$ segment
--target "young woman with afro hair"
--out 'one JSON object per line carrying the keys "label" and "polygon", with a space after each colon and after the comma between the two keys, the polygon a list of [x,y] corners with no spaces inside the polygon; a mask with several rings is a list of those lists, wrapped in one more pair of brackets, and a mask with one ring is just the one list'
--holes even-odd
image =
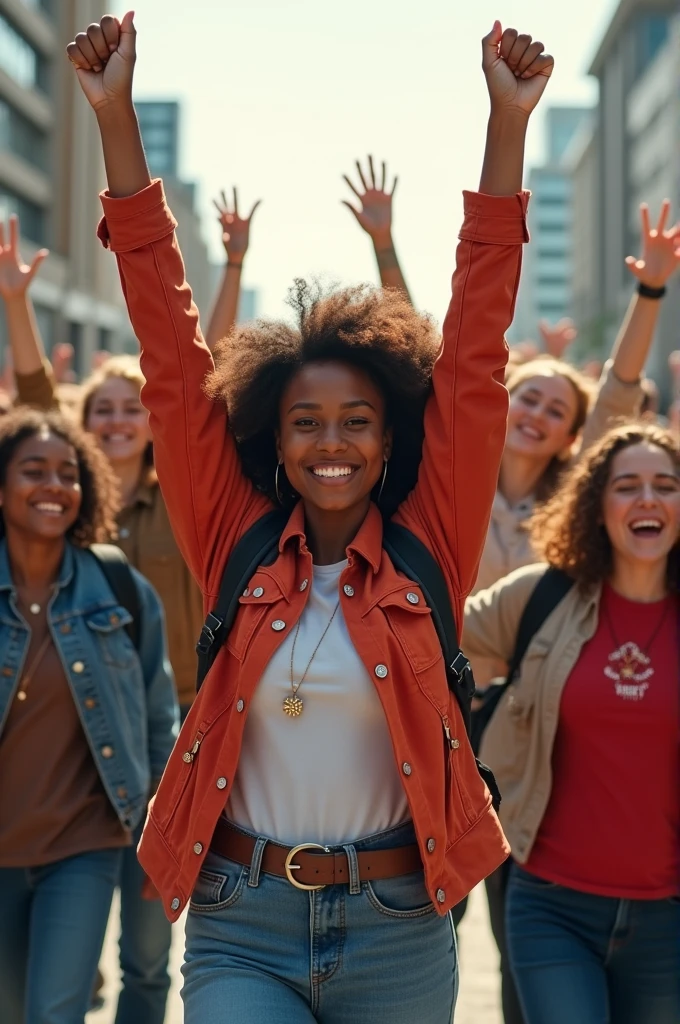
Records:
{"label": "young woman with afro hair", "polygon": [[441,567],[458,622],[475,578],[497,480],[507,412],[505,332],[512,318],[526,228],[527,195],[522,191],[524,140],[529,119],[554,66],[541,43],[496,23],[481,45],[491,110],[479,193],[467,193],[452,296],[440,346],[430,319],[415,312],[402,294],[359,287],[324,295],[301,283],[294,290],[295,326],[262,322],[236,331],[219,347],[216,367],[201,335],[161,184],[150,180],[131,100],[136,35],[131,14],[119,21],[109,17],[78,35],[67,51],[99,123],[109,184],[99,236],[116,254],[130,316],[140,344],[157,469],[178,542],[204,593],[206,609],[214,607],[229,555],[245,532],[278,505],[290,512],[273,564],[257,567],[240,598],[238,615],[193,705],[147,820],[139,856],[173,921],[189,901],[183,997],[187,1024],[221,1020],[226,1011],[242,1024],[264,1020],[443,1024],[453,1018],[458,972],[450,909],[505,858],[508,848],[466,737],[462,713],[448,688],[442,652],[422,591],[397,571],[382,547],[383,521],[390,516],[424,542]]}

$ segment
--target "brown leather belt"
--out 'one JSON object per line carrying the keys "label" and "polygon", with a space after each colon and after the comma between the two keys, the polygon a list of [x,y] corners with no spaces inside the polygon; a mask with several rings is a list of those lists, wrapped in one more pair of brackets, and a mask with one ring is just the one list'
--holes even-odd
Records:
{"label": "brown leather belt", "polygon": [[[269,874],[288,879],[291,884],[300,889],[313,890],[336,884],[348,884],[350,880],[348,857],[345,851],[331,853],[324,847],[309,842],[290,848],[268,841],[264,849],[260,869]],[[422,861],[418,846],[413,845],[375,851],[357,851],[359,880],[385,879],[422,871]],[[246,866],[250,866],[257,840],[232,826],[223,818],[219,818],[210,847],[218,855]]]}

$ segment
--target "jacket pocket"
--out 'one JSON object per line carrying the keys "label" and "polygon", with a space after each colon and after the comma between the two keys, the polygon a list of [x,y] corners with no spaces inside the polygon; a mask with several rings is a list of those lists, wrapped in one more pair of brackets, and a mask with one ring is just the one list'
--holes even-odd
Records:
{"label": "jacket pocket", "polygon": [[137,652],[125,628],[132,622],[132,617],[128,611],[120,605],[108,608],[85,615],[85,621],[88,628],[92,633],[102,659],[106,664],[118,669],[130,669],[138,660]]}
{"label": "jacket pocket", "polygon": [[256,572],[249,584],[239,599],[239,608],[233,625],[224,644],[239,661],[244,661],[250,645],[257,633],[266,615],[271,613],[272,606],[280,602],[284,596],[277,581],[264,572]]}

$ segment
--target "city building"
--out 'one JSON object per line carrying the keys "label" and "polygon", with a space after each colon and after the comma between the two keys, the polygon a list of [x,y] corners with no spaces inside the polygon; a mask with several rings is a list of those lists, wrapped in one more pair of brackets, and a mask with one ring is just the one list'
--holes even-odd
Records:
{"label": "city building", "polygon": [[569,168],[568,154],[576,137],[587,129],[593,113],[588,107],[548,107],[545,118],[546,148],[545,163],[530,170],[527,184],[533,194],[528,217],[531,243],[525,250],[523,271],[514,320],[509,336],[512,341],[538,338],[538,323],[542,318],[552,323],[572,314],[573,243],[572,230],[572,181]]}
{"label": "city building", "polygon": [[177,234],[185,265],[187,277],[197,306],[205,322],[214,296],[214,286],[207,246],[202,236],[201,220],[197,210],[195,184],[182,180],[179,168],[181,117],[180,104],[176,101],[161,101],[155,100],[135,103],[150,172],[155,176],[162,177],[168,202],[178,223]]}
{"label": "city building", "polygon": [[[621,0],[599,45],[589,70],[599,83],[599,96],[592,134],[574,156],[571,173],[574,198],[574,234],[580,238],[579,259],[584,261],[574,276],[574,313],[591,350],[604,354],[609,349],[635,285],[625,266],[625,256],[640,254],[640,202],[647,202],[654,218],[665,196],[673,201],[673,217],[680,216],[680,13],[677,0]],[[667,385],[666,359],[670,351],[680,346],[680,284],[674,279],[663,302],[658,335],[647,369],[663,390]]]}
{"label": "city building", "polygon": [[[83,26],[102,17],[108,6],[100,0],[0,0],[0,217],[15,213],[20,216],[23,256],[28,259],[37,247],[46,246],[52,251],[31,289],[37,315],[48,353],[56,342],[71,342],[75,347],[77,372],[87,372],[92,352],[101,348],[117,350],[130,344],[132,334],[122,298],[115,260],[103,248],[94,233],[102,210],[97,196],[105,181],[96,123],[64,52],[66,45]],[[6,343],[4,322],[0,316],[0,345]]]}

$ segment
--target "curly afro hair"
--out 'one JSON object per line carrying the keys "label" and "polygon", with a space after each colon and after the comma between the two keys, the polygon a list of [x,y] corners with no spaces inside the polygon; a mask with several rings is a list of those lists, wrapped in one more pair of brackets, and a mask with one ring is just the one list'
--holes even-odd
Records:
{"label": "curly afro hair", "polygon": [[[651,444],[668,453],[676,470],[680,476],[680,447],[671,432],[654,424],[636,421],[611,428],[585,455],[583,459],[570,473],[557,493],[534,513],[531,524],[532,541],[537,554],[551,565],[565,572],[584,588],[607,579],[613,569],[612,546],[602,520],[603,500],[613,460],[620,451],[638,444]],[[671,586],[678,584],[678,549],[676,545],[668,558],[668,579]]]}
{"label": "curly afro hair", "polygon": [[[291,377],[309,362],[336,361],[354,366],[367,373],[385,397],[386,425],[393,429],[392,456],[380,507],[384,515],[390,515],[414,486],[422,453],[424,408],[431,388],[432,371],[439,347],[439,335],[430,317],[417,312],[401,292],[363,285],[326,292],[318,285],[297,280],[288,300],[295,313],[295,325],[261,320],[238,327],[216,347],[216,368],[205,383],[208,396],[227,405],[231,432],[235,438],[245,473],[261,491],[277,501],[274,483],[277,460],[275,442],[281,397]],[[291,505],[295,497],[282,482],[283,504]]]}
{"label": "curly afro hair", "polygon": [[[117,535],[116,516],[119,506],[118,484],[108,462],[95,443],[72,419],[55,412],[46,412],[29,408],[21,408],[0,419],[0,487],[5,485],[8,467],[17,449],[22,442],[47,428],[50,433],[62,439],[74,448],[77,458],[82,494],[81,508],[77,519],[67,533],[67,538],[77,546],[86,547],[97,542],[106,542]],[[5,531],[4,519],[0,508],[0,538],[4,537]]]}

